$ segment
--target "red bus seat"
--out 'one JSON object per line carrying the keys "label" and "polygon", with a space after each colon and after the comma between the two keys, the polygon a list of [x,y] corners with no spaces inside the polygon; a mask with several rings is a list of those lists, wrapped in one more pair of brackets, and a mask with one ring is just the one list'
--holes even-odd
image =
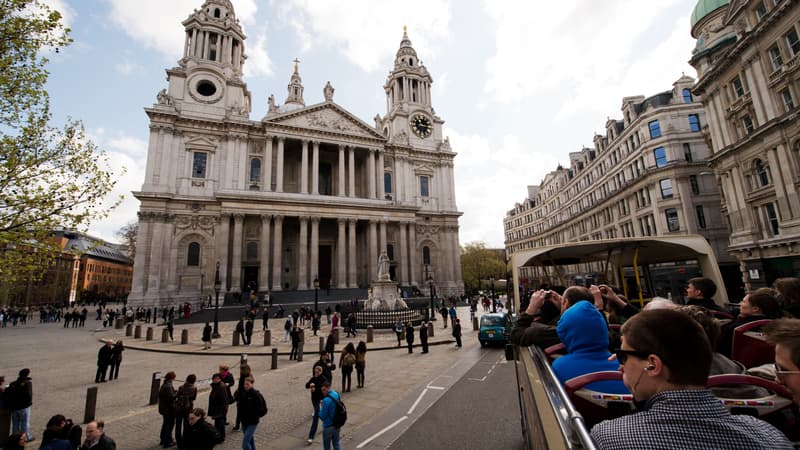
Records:
{"label": "red bus seat", "polygon": [[574,407],[581,413],[588,428],[602,421],[623,416],[634,411],[633,395],[629,394],[618,394],[604,393],[586,389],[585,386],[594,382],[612,380],[622,380],[622,371],[602,371],[587,374],[572,378],[564,383],[565,389]]}
{"label": "red bus seat", "polygon": [[552,363],[555,359],[564,354],[566,354],[566,348],[564,343],[559,343],[548,347],[543,351],[547,357],[549,362]]}
{"label": "red bus seat", "polygon": [[764,319],[746,323],[735,328],[734,332],[731,356],[733,360],[740,362],[747,368],[774,362],[775,355],[773,346],[767,343],[762,333],[758,331],[764,326],[770,323],[771,319]]}

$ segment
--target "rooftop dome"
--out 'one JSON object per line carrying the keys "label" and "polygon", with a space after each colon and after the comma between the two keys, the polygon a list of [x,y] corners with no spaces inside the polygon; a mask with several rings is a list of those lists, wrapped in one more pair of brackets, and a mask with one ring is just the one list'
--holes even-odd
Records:
{"label": "rooftop dome", "polygon": [[730,2],[730,0],[699,0],[692,13],[691,18],[691,26],[693,29],[695,25],[712,12],[722,7],[727,6]]}

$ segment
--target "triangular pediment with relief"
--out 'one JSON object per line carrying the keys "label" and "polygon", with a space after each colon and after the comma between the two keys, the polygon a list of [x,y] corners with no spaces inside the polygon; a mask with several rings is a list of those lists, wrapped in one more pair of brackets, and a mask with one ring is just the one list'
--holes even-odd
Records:
{"label": "triangular pediment with relief", "polygon": [[278,126],[286,126],[291,128],[313,130],[326,133],[331,133],[364,138],[385,140],[385,137],[354,115],[331,101],[318,104],[295,110],[266,117],[262,122]]}
{"label": "triangular pediment with relief", "polygon": [[214,151],[217,146],[217,141],[209,139],[203,136],[187,136],[185,143],[185,147],[188,149],[200,150],[209,151]]}

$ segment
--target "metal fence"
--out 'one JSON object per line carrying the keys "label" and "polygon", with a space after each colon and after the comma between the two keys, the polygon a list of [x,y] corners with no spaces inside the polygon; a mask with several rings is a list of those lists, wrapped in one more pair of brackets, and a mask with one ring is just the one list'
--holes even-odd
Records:
{"label": "metal fence", "polygon": [[348,311],[350,304],[347,308],[342,308],[342,325],[346,327],[347,318],[351,312],[354,312],[356,317],[356,328],[363,329],[370,325],[376,328],[392,328],[399,319],[404,324],[410,321],[417,326],[424,320],[429,320],[429,309],[425,307],[409,307],[408,309],[390,310],[364,310],[359,307],[359,311]]}

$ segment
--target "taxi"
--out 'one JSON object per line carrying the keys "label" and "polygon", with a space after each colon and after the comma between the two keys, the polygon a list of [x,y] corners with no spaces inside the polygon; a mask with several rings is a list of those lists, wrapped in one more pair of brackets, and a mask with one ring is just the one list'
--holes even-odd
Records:
{"label": "taxi", "polygon": [[478,338],[482,346],[486,345],[490,342],[498,342],[507,343],[509,338],[511,327],[511,320],[508,314],[504,313],[487,313],[480,316],[480,325]]}

